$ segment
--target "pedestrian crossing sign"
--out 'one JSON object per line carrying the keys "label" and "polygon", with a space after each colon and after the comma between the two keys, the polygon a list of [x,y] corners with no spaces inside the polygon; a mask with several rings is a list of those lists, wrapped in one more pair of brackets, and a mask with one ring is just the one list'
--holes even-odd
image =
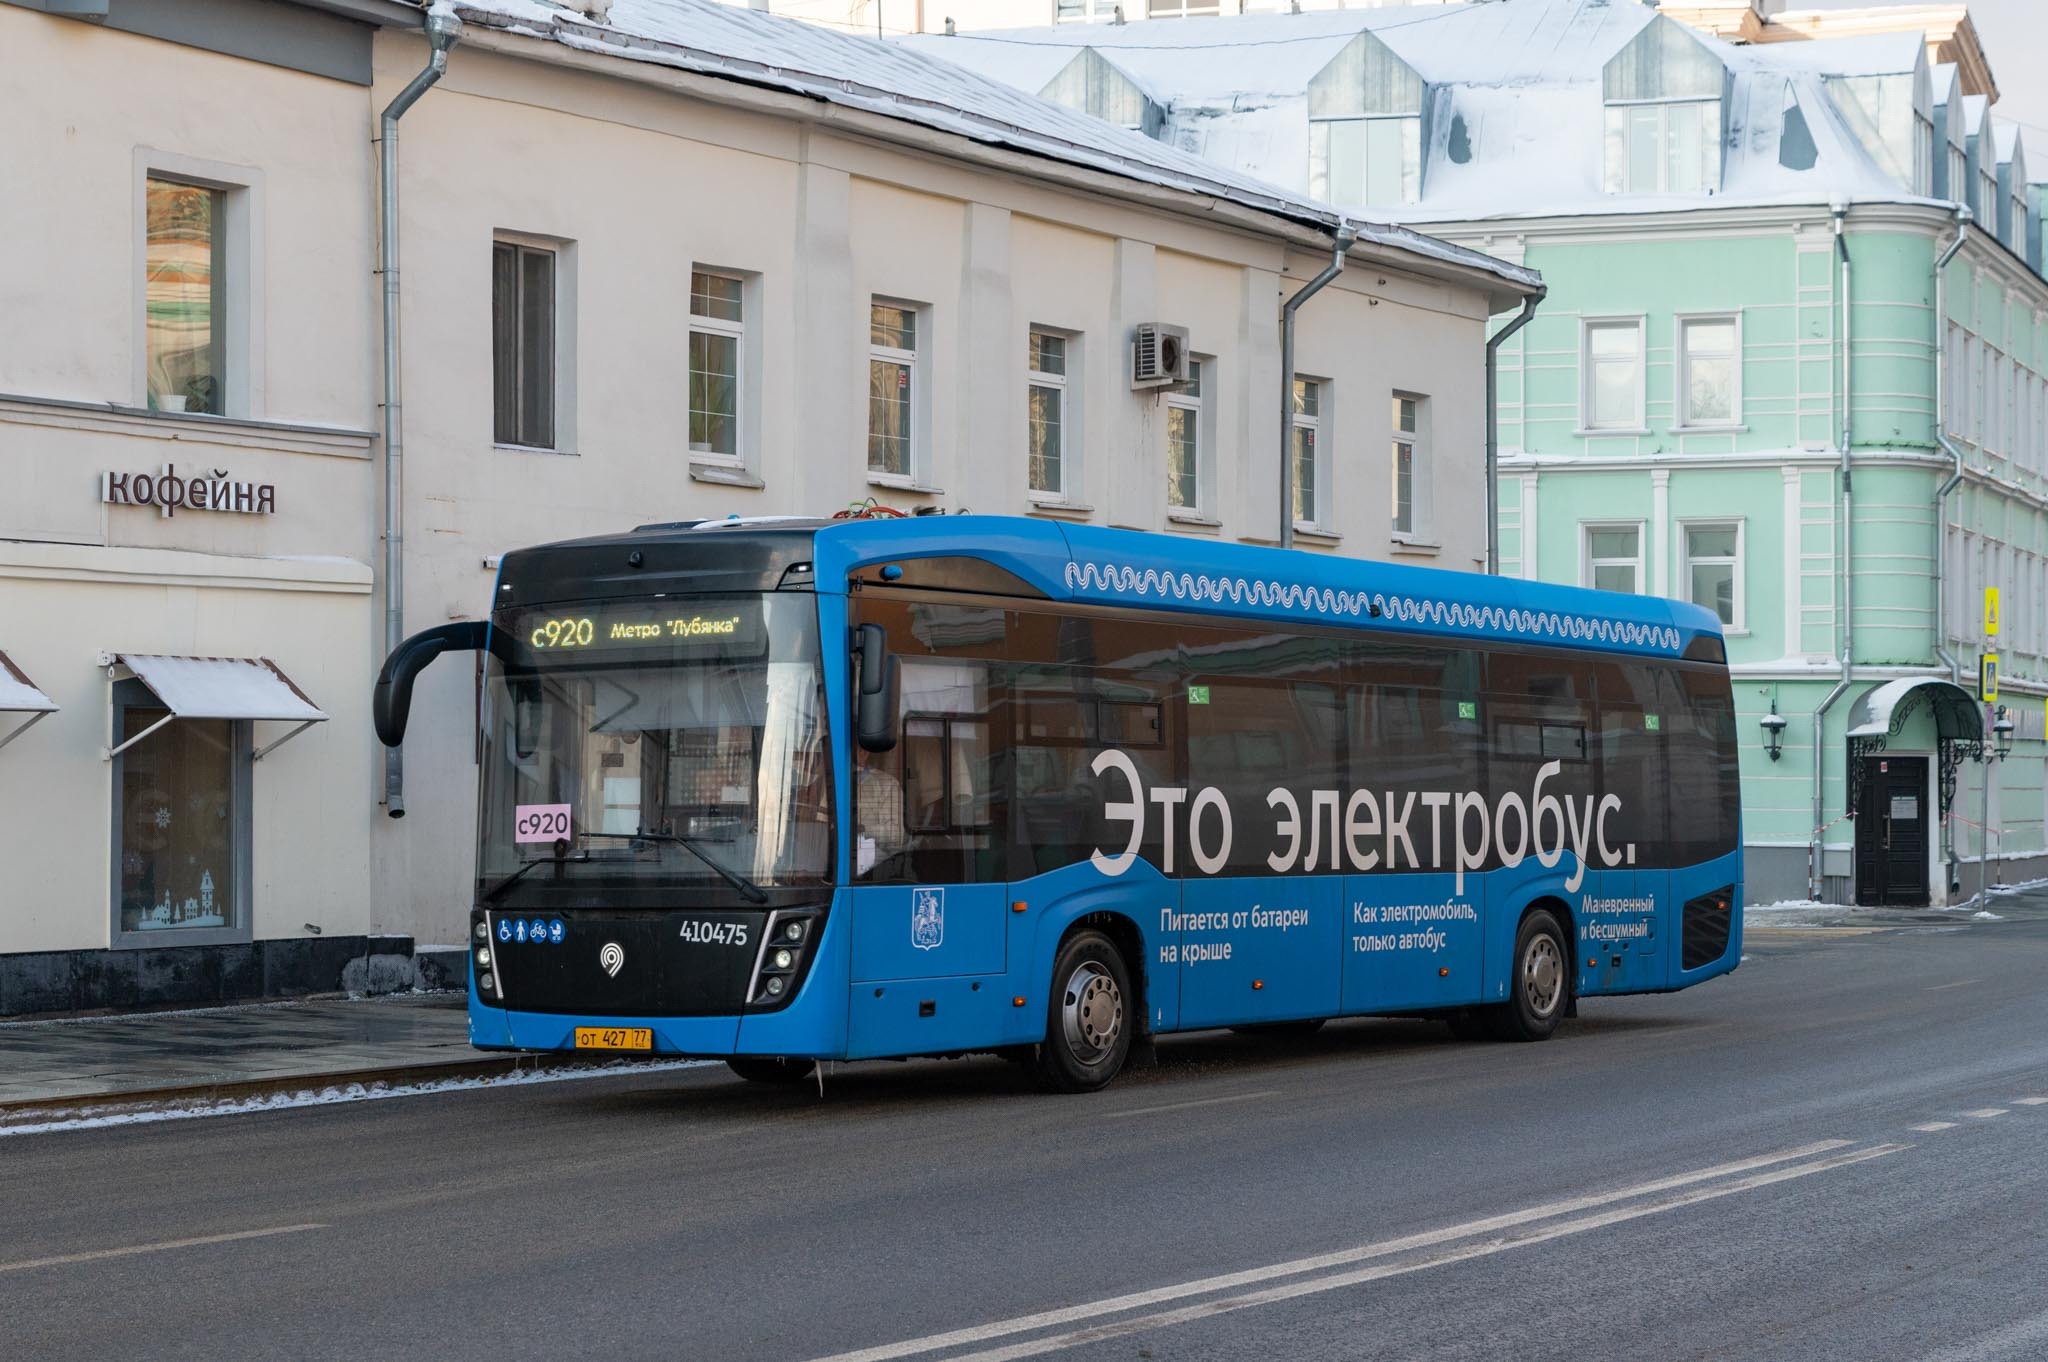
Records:
{"label": "pedestrian crossing sign", "polygon": [[1983,631],[1986,638],[1996,638],[2000,631],[2000,590],[1996,587],[1986,587],[1983,592]]}

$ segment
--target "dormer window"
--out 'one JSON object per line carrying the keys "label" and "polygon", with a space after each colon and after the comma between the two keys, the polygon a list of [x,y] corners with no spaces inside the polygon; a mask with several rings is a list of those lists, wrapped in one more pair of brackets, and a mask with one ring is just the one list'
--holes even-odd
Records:
{"label": "dormer window", "polygon": [[1343,207],[1419,203],[1422,192],[1423,109],[1425,86],[1418,74],[1367,31],[1350,42],[1308,84],[1310,194]]}
{"label": "dormer window", "polygon": [[1614,194],[1710,194],[1719,188],[1722,160],[1724,90],[1727,77],[1721,62],[1681,26],[1660,16],[1609,61],[1602,76],[1605,111],[1603,158],[1605,191]]}
{"label": "dormer window", "polygon": [[1085,47],[1037,92],[1042,98],[1149,137],[1158,138],[1165,124],[1165,110],[1123,70],[1092,47]]}
{"label": "dormer window", "polygon": [[1822,80],[1838,112],[1869,156],[1902,189],[1917,196],[1934,193],[1936,141],[1931,77],[1923,48],[1916,42],[1906,43],[1911,63],[1893,71],[1855,74],[1825,73]]}

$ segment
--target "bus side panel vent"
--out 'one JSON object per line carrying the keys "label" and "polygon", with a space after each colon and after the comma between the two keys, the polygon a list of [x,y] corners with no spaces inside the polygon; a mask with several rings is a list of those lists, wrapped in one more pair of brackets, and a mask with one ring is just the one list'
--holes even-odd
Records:
{"label": "bus side panel vent", "polygon": [[1731,932],[1733,887],[1729,885],[1690,900],[1683,907],[1681,969],[1692,970],[1713,963],[1726,952]]}

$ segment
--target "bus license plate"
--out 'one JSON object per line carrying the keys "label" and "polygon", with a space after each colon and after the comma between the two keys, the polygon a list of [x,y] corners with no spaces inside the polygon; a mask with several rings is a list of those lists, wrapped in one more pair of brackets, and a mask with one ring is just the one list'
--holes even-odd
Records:
{"label": "bus license plate", "polygon": [[652,1051],[652,1028],[619,1028],[577,1027],[575,1031],[575,1049],[590,1049],[637,1051]]}

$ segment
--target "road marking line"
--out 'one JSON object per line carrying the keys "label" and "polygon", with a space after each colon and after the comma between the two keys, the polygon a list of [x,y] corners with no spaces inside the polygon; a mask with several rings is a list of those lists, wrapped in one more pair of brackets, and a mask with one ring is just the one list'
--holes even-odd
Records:
{"label": "road marking line", "polygon": [[815,1362],[880,1362],[988,1340],[1219,1291],[1435,1246],[1541,1220],[1761,1169],[1848,1148],[1853,1141],[1826,1140],[1602,1192],[1546,1203],[1512,1212],[1347,1249],[1219,1275],[820,1358]]}
{"label": "road marking line", "polygon": [[1994,1359],[2010,1358],[2023,1360],[2040,1357],[2040,1350],[2034,1346],[2048,1339],[2048,1312],[2044,1312],[1981,1336],[1969,1342],[1957,1345],[1927,1356],[1921,1362],[1990,1362]]}
{"label": "road marking line", "polygon": [[1576,1234],[1889,1155],[1911,1147],[1900,1143],[1873,1146],[1728,1182],[1715,1183],[1645,1204],[1626,1206],[1441,1251],[1413,1261],[1376,1265],[1307,1279],[1165,1311],[975,1353],[955,1355],[950,1362],[1008,1362],[1121,1337],[1147,1329],[1162,1328],[1460,1262]]}
{"label": "road marking line", "polygon": [[1934,1133],[1954,1128],[1957,1123],[1946,1121],[1931,1121],[1910,1127],[1913,1131],[1927,1133]]}
{"label": "road marking line", "polygon": [[2004,1108],[1989,1107],[1967,1111],[1961,1114],[1972,1119],[1990,1119],[2007,1114],[2008,1109]]}
{"label": "road marking line", "polygon": [[1255,1092],[1187,1101],[1104,1113],[1105,1118],[1127,1117],[1258,1099],[1278,1095],[1277,1090],[1263,1090]]}
{"label": "road marking line", "polygon": [[148,1253],[262,1238],[327,1228],[325,1223],[306,1223],[208,1236],[204,1236],[48,1257],[39,1259],[0,1264],[0,1273],[19,1271],[109,1259]]}
{"label": "road marking line", "polygon": [[2031,1096],[2014,1099],[2016,1105],[2034,1106],[2048,1105],[2048,1097],[2038,1096]]}
{"label": "road marking line", "polygon": [[1967,979],[1969,980],[1955,981],[1939,985],[1927,987],[1924,991],[1941,991],[1970,985],[1983,981],[1979,979]]}

